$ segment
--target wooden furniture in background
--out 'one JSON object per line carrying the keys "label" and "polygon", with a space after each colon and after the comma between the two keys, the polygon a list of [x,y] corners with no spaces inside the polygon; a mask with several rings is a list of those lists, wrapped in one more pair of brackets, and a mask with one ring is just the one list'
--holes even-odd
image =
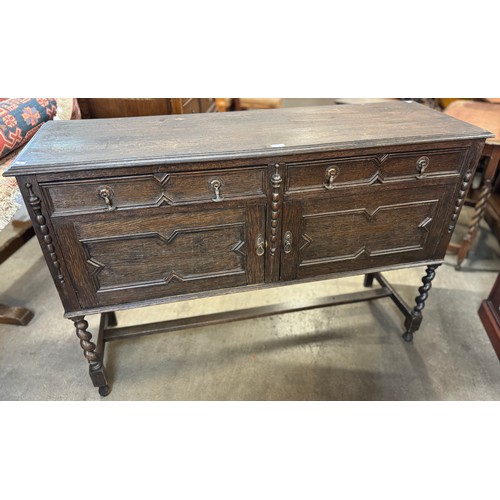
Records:
{"label": "wooden furniture in background", "polygon": [[[15,232],[15,234],[4,243],[0,248],[0,265],[4,262],[36,234],[30,221],[28,221],[24,224],[19,224],[13,225]],[[25,326],[30,322],[34,315],[32,311],[26,308],[0,304],[0,324],[11,324]]]}
{"label": "wooden furniture in background", "polygon": [[229,110],[231,103],[232,99],[228,98],[216,98],[215,100],[216,104],[216,108],[217,112],[225,112]]}
{"label": "wooden furniture in background", "polygon": [[282,98],[236,98],[236,110],[266,109],[276,109],[281,107],[282,102]]}
{"label": "wooden furniture in background", "polygon": [[484,217],[498,241],[500,242],[500,176],[497,172],[496,180],[494,180],[494,186],[492,190],[491,195],[488,200],[485,212]]}
{"label": "wooden furniture in background", "polygon": [[[91,379],[103,397],[110,392],[104,366],[104,343],[127,337],[326,306],[390,297],[405,316],[404,340],[411,341],[422,320],[422,314],[436,269],[443,261],[451,235],[488,132],[418,104],[397,102],[379,104],[307,107],[262,111],[188,115],[182,120],[165,117],[47,123],[7,173],[16,176],[32,218],[39,241],[68,318],[72,320],[88,363]],[[331,297],[289,305],[276,305],[138,326],[116,327],[115,310],[330,278],[364,274],[367,288],[376,280],[382,287],[345,296]],[[428,266],[414,307],[407,305],[379,272],[414,266]],[[101,313],[101,322],[96,341],[92,341],[85,315]]]}
{"label": "wooden furniture in background", "polygon": [[[497,239],[500,243],[500,176],[497,168],[497,175],[493,182],[494,184],[490,198],[489,197],[484,217],[491,228]],[[485,101],[496,104],[500,107],[500,98],[486,98]],[[497,131],[497,139],[500,135]]]}
{"label": "wooden furniture in background", "polygon": [[280,108],[282,104],[282,98],[216,98],[216,103],[217,111],[221,112],[232,111],[236,111],[258,109],[273,109]]}
{"label": "wooden furniture in background", "polygon": [[449,244],[449,251],[457,253],[457,260],[456,269],[459,270],[476,238],[480,223],[485,213],[492,190],[493,182],[500,165],[500,105],[495,103],[461,100],[456,100],[445,109],[444,113],[455,118],[465,121],[492,132],[494,136],[487,139],[483,152],[483,157],[486,163],[482,175],[481,184],[476,195],[469,193],[467,204],[474,206],[474,213],[466,235],[460,244],[455,243]]}
{"label": "wooden furniture in background", "polygon": [[179,114],[202,113],[216,111],[215,98],[78,98],[78,102],[82,113],[82,118],[109,118]]}
{"label": "wooden furniture in background", "polygon": [[364,104],[375,103],[379,102],[379,103],[391,101],[396,99],[388,98],[335,98],[335,102],[340,105],[353,104]]}
{"label": "wooden furniture in background", "polygon": [[478,312],[480,318],[487,333],[498,358],[500,359],[500,274],[499,274],[487,299],[482,302]]}
{"label": "wooden furniture in background", "polygon": [[[0,237],[2,242],[0,246],[0,265],[34,236],[34,230],[25,210],[17,206],[16,198],[17,186],[16,182],[6,182],[2,175],[21,151],[24,146],[24,142],[16,142],[22,137],[29,138],[36,137],[36,130],[41,122],[42,115],[48,120],[53,118],[53,108],[50,114],[46,115],[35,107],[31,111],[30,115],[23,116],[24,123],[19,123],[20,117],[17,118],[16,132],[12,131],[8,133],[4,126],[0,130],[0,145],[5,146],[11,141],[18,146],[7,154],[0,157]],[[0,304],[0,324],[11,324],[25,326],[30,322],[34,315],[32,311],[24,307]],[[80,111],[75,98],[56,98],[57,109],[56,113],[58,120],[75,120],[80,118]],[[3,102],[4,110],[3,117],[9,116],[6,110],[15,115],[17,106],[30,110],[35,103],[31,100],[24,99],[20,101],[14,99],[7,103]],[[8,286],[8,280],[4,279],[0,268],[2,290]],[[16,125],[16,118],[10,113],[10,120]],[[41,105],[44,99],[36,99],[36,106]],[[49,99],[46,99],[47,105],[51,108]],[[7,101],[7,98],[0,98],[0,101]],[[6,145],[4,139],[9,137]]]}

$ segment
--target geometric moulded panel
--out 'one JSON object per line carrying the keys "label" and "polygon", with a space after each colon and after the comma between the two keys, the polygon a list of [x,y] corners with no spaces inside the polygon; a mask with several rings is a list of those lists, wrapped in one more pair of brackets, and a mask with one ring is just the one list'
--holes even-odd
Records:
{"label": "geometric moulded panel", "polygon": [[153,232],[85,239],[80,240],[88,256],[87,262],[97,291],[101,292],[127,288],[156,285],[167,285],[173,281],[189,281],[245,273],[246,263],[244,236],[245,224],[240,223],[221,226],[181,229],[177,229],[166,235]]}
{"label": "geometric moulded panel", "polygon": [[302,236],[301,247],[301,266],[313,265],[321,263],[349,260],[354,260],[364,255],[371,257],[420,250],[424,248],[432,223],[433,218],[437,205],[437,201],[431,201],[407,203],[379,207],[372,212],[364,208],[344,211],[304,215],[304,223],[305,231]]}

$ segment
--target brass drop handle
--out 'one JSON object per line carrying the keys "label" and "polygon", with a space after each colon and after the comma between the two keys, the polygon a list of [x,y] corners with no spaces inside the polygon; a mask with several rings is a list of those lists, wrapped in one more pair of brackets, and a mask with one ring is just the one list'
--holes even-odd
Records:
{"label": "brass drop handle", "polygon": [[222,187],[222,183],[219,179],[215,179],[210,182],[210,187],[214,190],[215,194],[215,197],[211,199],[215,202],[220,202],[224,200],[224,196],[220,196],[220,191]]}
{"label": "brass drop handle", "polygon": [[429,166],[430,160],[427,156],[421,156],[417,161],[417,173],[418,171],[417,179],[421,179],[425,177],[424,173],[427,167]]}
{"label": "brass drop handle", "polygon": [[327,178],[327,183],[323,184],[325,188],[330,190],[334,189],[334,179],[338,176],[339,172],[339,171],[338,167],[331,167],[329,168],[328,168],[325,174],[326,180]]}
{"label": "brass drop handle", "polygon": [[256,240],[256,253],[259,257],[265,254],[265,241],[262,235],[258,235],[257,239]]}
{"label": "brass drop handle", "polygon": [[98,196],[104,200],[109,211],[114,210],[116,209],[116,207],[112,205],[112,201],[113,193],[111,189],[107,186],[104,186],[99,188],[98,192]]}
{"label": "brass drop handle", "polygon": [[290,231],[286,231],[284,235],[283,244],[283,249],[284,253],[288,254],[291,252],[292,248],[292,234]]}

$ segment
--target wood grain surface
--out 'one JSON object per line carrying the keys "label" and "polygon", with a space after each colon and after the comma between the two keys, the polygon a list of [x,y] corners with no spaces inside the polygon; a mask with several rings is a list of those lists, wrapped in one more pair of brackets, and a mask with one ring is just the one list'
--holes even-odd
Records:
{"label": "wood grain surface", "polygon": [[52,121],[45,123],[5,174],[12,175],[67,171],[69,164],[74,169],[146,165],[153,163],[171,163],[271,156],[300,152],[365,148],[412,143],[418,144],[469,138],[473,139],[491,137],[489,132],[419,104],[396,101],[384,103],[357,105],[327,106],[203,114],[179,115],[71,121]]}

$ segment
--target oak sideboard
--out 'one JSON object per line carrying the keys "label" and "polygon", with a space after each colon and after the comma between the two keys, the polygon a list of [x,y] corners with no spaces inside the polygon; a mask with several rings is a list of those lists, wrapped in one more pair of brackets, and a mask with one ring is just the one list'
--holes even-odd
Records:
{"label": "oak sideboard", "polygon": [[[224,113],[73,121],[46,122],[6,173],[17,178],[41,247],[68,318],[72,320],[89,367],[92,382],[103,397],[110,391],[104,366],[105,342],[129,337],[364,300],[391,298],[405,316],[404,340],[411,341],[422,320],[422,312],[438,266],[443,259],[488,132],[418,104],[398,101],[375,104],[312,107]],[[365,275],[365,291],[293,304],[280,304],[142,325],[119,327],[115,312],[123,309],[308,281],[356,275]],[[408,306],[380,272],[414,266],[427,266],[415,304]],[[96,338],[92,338],[85,315],[102,314]],[[373,279],[382,286],[372,288]]]}

